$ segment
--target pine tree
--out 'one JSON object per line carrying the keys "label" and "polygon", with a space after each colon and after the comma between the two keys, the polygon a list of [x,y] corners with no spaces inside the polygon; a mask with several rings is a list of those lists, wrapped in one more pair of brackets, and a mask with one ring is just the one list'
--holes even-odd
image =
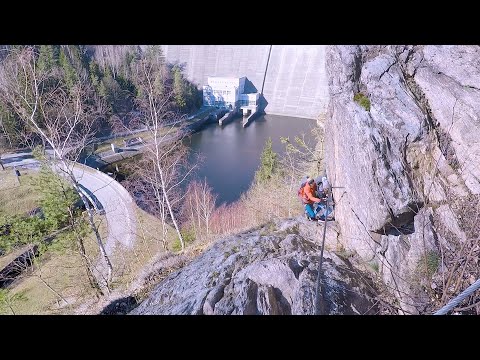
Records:
{"label": "pine tree", "polygon": [[183,77],[180,69],[176,66],[171,70],[173,71],[174,85],[173,83],[174,96],[176,104],[181,108],[183,108],[186,106],[185,91],[185,87]]}
{"label": "pine tree", "polygon": [[164,63],[164,57],[163,52],[160,45],[151,45],[146,49],[145,53],[145,57],[151,62],[160,65]]}
{"label": "pine tree", "polygon": [[59,57],[59,62],[64,74],[64,77],[65,83],[68,89],[71,90],[77,82],[78,80],[77,74],[75,70],[64,51],[64,49],[61,49]]}
{"label": "pine tree", "polygon": [[96,61],[92,59],[92,60],[89,65],[89,69],[90,77],[92,83],[97,90],[98,91],[100,81],[101,77],[101,73],[100,72],[99,67]]}
{"label": "pine tree", "polygon": [[67,225],[70,218],[70,213],[74,211],[74,204],[80,200],[78,195],[73,189],[65,180],[61,178],[48,168],[45,167],[40,170],[40,175],[37,180],[35,186],[37,190],[41,193],[41,204],[45,219],[46,225],[51,231],[59,229]]}
{"label": "pine tree", "polygon": [[255,174],[255,180],[260,183],[264,183],[271,179],[278,169],[278,165],[277,154],[273,150],[271,137],[266,142],[265,146],[263,150],[260,158],[261,162],[259,168]]}
{"label": "pine tree", "polygon": [[37,65],[39,69],[41,72],[50,71],[53,67],[57,65],[57,60],[55,56],[55,53],[54,46],[50,45],[41,45],[39,49],[39,56],[37,61]]}

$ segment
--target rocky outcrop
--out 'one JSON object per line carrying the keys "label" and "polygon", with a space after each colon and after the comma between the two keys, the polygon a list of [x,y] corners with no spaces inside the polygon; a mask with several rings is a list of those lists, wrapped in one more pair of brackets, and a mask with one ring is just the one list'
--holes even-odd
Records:
{"label": "rocky outcrop", "polygon": [[[385,300],[400,314],[429,314],[478,279],[480,215],[480,85],[480,48],[476,46],[329,46],[326,51],[326,67],[328,75],[330,99],[325,125],[325,158],[327,175],[334,187],[336,225],[328,230],[327,241],[330,250],[343,248],[359,255],[345,258],[332,251],[325,251],[322,312],[326,314],[379,312],[374,298],[384,304]],[[221,240],[188,265],[165,278],[132,313],[138,314],[314,314],[316,270],[320,252],[321,227],[298,219],[289,219]],[[351,265],[354,257],[378,272],[380,297],[366,274]],[[467,308],[472,309],[476,301],[472,300]]]}
{"label": "rocky outcrop", "polygon": [[[435,304],[435,297],[444,291],[436,282],[431,270],[444,271],[447,267],[441,260],[461,249],[463,244],[475,236],[476,221],[468,222],[480,213],[480,166],[480,62],[480,46],[329,46],[326,53],[326,61],[331,96],[325,128],[326,167],[328,176],[332,180],[336,202],[336,219],[339,225],[339,239],[347,248],[354,249],[365,261],[377,263],[388,291],[398,299],[402,313],[428,313]],[[370,109],[355,102],[353,96],[360,92],[369,99]]]}
{"label": "rocky outcrop", "polygon": [[[315,314],[315,309],[317,269],[319,261],[322,226],[302,219],[291,219],[271,224],[220,240],[186,266],[170,275],[158,284],[148,297],[130,314]],[[379,312],[375,301],[376,291],[367,275],[354,268],[348,259],[341,257],[330,251],[325,251],[324,256],[321,298],[319,309],[322,314],[373,314]],[[335,248],[337,244],[337,230],[333,222],[327,228],[326,242],[329,248]]]}

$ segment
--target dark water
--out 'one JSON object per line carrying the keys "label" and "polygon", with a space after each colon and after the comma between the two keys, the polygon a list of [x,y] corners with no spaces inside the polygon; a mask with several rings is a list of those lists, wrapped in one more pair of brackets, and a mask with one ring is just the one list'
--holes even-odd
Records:
{"label": "dark water", "polygon": [[[197,177],[201,179],[206,178],[208,183],[217,195],[217,204],[230,203],[238,199],[242,193],[248,189],[253,179],[260,162],[260,155],[269,136],[272,140],[273,150],[280,155],[284,153],[285,145],[280,142],[280,136],[289,137],[293,141],[295,136],[304,133],[309,143],[313,145],[313,137],[310,130],[315,126],[315,120],[273,115],[263,115],[256,118],[247,128],[243,128],[241,117],[222,127],[217,124],[208,125],[205,129],[192,135],[189,141],[187,141],[193,152],[201,156],[202,160],[197,171]],[[194,161],[194,154],[190,161]]]}

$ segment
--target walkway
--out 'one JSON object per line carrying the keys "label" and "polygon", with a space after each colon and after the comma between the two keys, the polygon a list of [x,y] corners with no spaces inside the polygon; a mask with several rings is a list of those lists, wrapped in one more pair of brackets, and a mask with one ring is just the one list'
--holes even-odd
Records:
{"label": "walkway", "polygon": [[[135,202],[129,193],[122,185],[112,178],[101,172],[84,165],[76,163],[74,169],[74,175],[81,185],[82,185],[92,192],[100,202],[105,210],[105,218],[107,222],[108,235],[104,243],[107,255],[111,255],[116,245],[121,244],[127,248],[131,248],[135,242],[136,236],[136,227]],[[31,151],[23,150],[15,153],[7,154],[2,154],[2,161],[7,172],[14,167],[31,168],[39,167],[40,162],[32,157]]]}
{"label": "walkway", "polygon": [[105,244],[107,255],[111,255],[116,245],[121,244],[127,248],[131,248],[135,242],[136,236],[136,225],[135,204],[132,197],[122,185],[112,178],[101,172],[76,163],[74,170],[74,174],[79,183],[91,191],[97,198],[103,206],[106,212],[105,217],[107,221],[108,235]]}

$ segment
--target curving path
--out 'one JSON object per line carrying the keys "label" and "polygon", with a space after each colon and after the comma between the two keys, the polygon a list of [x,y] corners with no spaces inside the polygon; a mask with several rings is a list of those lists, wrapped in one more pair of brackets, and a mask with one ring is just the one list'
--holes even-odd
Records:
{"label": "curving path", "polygon": [[[135,203],[128,191],[119,183],[109,176],[101,172],[79,163],[75,163],[74,170],[74,174],[79,183],[91,191],[97,198],[105,209],[105,217],[107,222],[108,234],[105,244],[107,255],[111,255],[116,245],[120,244],[128,248],[132,247],[136,238],[136,228]],[[32,155],[31,150],[26,149],[10,154],[2,154],[1,159],[5,169],[17,167],[22,168],[38,168],[40,164]]]}
{"label": "curving path", "polygon": [[111,255],[116,246],[120,244],[128,248],[132,247],[136,238],[136,225],[135,204],[132,198],[126,189],[114,179],[99,171],[80,164],[75,164],[74,170],[74,174],[79,183],[91,191],[97,198],[103,206],[106,212],[105,217],[107,222],[108,234],[105,244],[107,255]]}

